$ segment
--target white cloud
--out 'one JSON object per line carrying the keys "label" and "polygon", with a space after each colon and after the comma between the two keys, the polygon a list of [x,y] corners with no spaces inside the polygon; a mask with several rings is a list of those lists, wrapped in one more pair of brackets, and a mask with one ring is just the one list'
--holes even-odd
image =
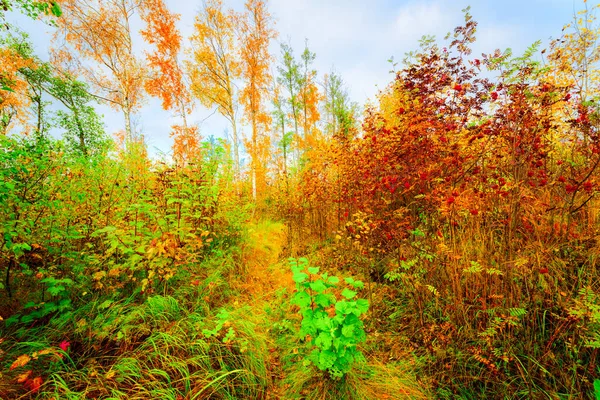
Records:
{"label": "white cloud", "polygon": [[439,38],[449,31],[455,24],[457,11],[444,9],[441,3],[437,2],[417,2],[399,8],[393,26],[393,33],[396,39],[414,45],[423,35],[434,35]]}
{"label": "white cloud", "polygon": [[497,49],[503,51],[510,47],[517,52],[531,43],[523,43],[518,37],[522,37],[522,33],[519,27],[507,25],[497,25],[493,26],[483,25],[478,30],[476,34],[477,41],[475,43],[473,47],[473,54],[478,56],[483,53],[487,54],[491,54]]}

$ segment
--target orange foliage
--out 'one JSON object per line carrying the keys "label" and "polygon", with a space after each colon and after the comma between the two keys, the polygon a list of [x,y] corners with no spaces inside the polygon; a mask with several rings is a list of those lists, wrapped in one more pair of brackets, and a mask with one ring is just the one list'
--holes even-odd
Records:
{"label": "orange foliage", "polygon": [[200,135],[197,127],[193,126],[193,127],[178,125],[173,125],[171,134],[174,140],[173,146],[173,156],[178,163],[178,165],[185,165],[185,162],[192,161],[200,156]]}
{"label": "orange foliage", "polygon": [[145,83],[146,91],[151,95],[161,99],[163,108],[167,110],[175,110],[178,116],[182,119],[183,125],[174,125],[171,134],[174,139],[173,149],[174,157],[180,165],[197,156],[199,151],[198,146],[200,139],[197,127],[189,127],[187,117],[193,108],[190,92],[186,86],[183,77],[183,70],[178,58],[181,47],[182,38],[176,26],[179,16],[170,12],[166,7],[163,0],[145,0],[144,6],[140,11],[141,17],[147,23],[147,28],[141,31],[142,35],[147,42],[155,47],[155,51],[146,54],[149,66],[153,74]]}
{"label": "orange foliage", "polygon": [[[315,53],[310,52],[307,43],[305,49],[301,57],[304,71],[298,96],[302,110],[301,118],[303,127],[303,139],[306,140],[311,134],[315,134],[317,122],[320,120],[319,104],[324,98],[317,86],[316,81],[316,70],[311,70],[310,66],[316,57]],[[307,149],[306,144],[300,144],[301,148]]]}
{"label": "orange foliage", "polygon": [[27,109],[31,101],[28,95],[28,82],[17,72],[22,68],[29,68],[33,67],[33,60],[25,59],[14,50],[7,48],[0,48],[0,63],[2,67],[0,74],[0,84],[3,88],[0,92],[0,134],[6,134],[15,122],[25,127],[28,115]]}
{"label": "orange foliage", "polygon": [[323,96],[320,92],[314,80],[314,74],[311,74],[306,82],[301,89],[300,96],[302,99],[304,112],[303,121],[305,135],[311,132],[311,129],[315,129],[317,123],[321,117],[319,110],[319,103],[323,100]]}
{"label": "orange foliage", "polygon": [[175,108],[185,112],[185,107],[190,101],[190,95],[183,81],[183,72],[178,61],[178,56],[181,49],[181,42],[182,38],[176,26],[180,16],[176,14],[172,14],[166,7],[163,0],[145,0],[144,7],[140,9],[140,15],[147,25],[146,29],[141,31],[143,38],[151,45],[155,47],[154,52],[146,54],[149,66],[155,74],[145,81],[145,87],[149,94],[161,98],[163,109],[168,110]]}

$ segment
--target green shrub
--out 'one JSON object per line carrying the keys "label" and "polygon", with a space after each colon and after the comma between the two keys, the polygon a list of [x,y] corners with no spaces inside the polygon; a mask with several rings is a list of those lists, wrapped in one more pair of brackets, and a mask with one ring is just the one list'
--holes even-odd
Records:
{"label": "green shrub", "polygon": [[[357,348],[357,344],[366,341],[366,336],[360,316],[366,313],[369,307],[369,302],[365,299],[356,298],[357,292],[347,287],[341,288],[339,278],[330,276],[326,273],[319,274],[319,267],[310,267],[307,258],[294,259],[290,257],[289,261],[297,291],[294,296],[292,302],[300,308],[302,320],[299,336],[308,342],[311,350],[306,359],[306,363],[315,365],[319,370],[328,372],[331,377],[340,378],[346,375],[350,370],[355,362],[365,360],[362,354]],[[363,283],[347,277],[344,282],[355,290],[363,288]]]}

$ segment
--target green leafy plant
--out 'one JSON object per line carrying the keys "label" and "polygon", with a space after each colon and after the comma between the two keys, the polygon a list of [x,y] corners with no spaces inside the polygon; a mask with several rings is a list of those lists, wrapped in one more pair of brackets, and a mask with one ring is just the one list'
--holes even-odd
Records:
{"label": "green leafy plant", "polygon": [[344,280],[348,287],[341,287],[339,278],[330,276],[326,273],[319,274],[319,267],[310,267],[307,258],[289,258],[289,264],[293,273],[293,278],[297,290],[291,302],[299,307],[302,319],[299,335],[301,339],[306,340],[312,349],[306,359],[306,364],[312,364],[322,371],[327,371],[332,378],[340,378],[349,372],[355,362],[365,360],[362,354],[357,348],[357,344],[366,340],[366,336],[360,316],[368,312],[369,302],[365,299],[357,298],[357,291],[351,289],[362,289],[364,284],[349,277]]}
{"label": "green leafy plant", "polygon": [[214,329],[202,329],[202,332],[206,338],[209,338],[218,336],[223,328],[227,328],[227,330],[223,337],[222,342],[227,343],[231,341],[235,338],[235,332],[229,321],[230,315],[228,311],[222,308],[217,315],[217,321],[216,325]]}
{"label": "green leafy plant", "polygon": [[593,291],[590,287],[585,287],[580,289],[577,297],[568,311],[572,318],[576,318],[578,329],[582,334],[584,341],[586,347],[594,349],[600,348],[600,296]]}
{"label": "green leafy plant", "polygon": [[69,294],[70,290],[75,283],[70,279],[66,278],[62,279],[58,279],[51,277],[47,277],[40,282],[46,284],[46,292],[51,296],[49,300],[38,303],[31,301],[23,306],[23,310],[29,310],[29,312],[22,315],[16,314],[6,320],[7,326],[20,322],[26,324],[39,320],[50,315],[66,313],[72,309],[72,303]]}

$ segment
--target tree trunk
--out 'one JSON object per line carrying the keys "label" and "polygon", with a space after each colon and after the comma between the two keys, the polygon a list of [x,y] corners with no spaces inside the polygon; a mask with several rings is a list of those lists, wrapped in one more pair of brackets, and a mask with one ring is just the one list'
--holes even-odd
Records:
{"label": "tree trunk", "polygon": [[240,173],[240,168],[239,149],[238,136],[237,127],[235,121],[235,119],[232,119],[233,141],[234,161],[235,175],[235,179],[239,181]]}
{"label": "tree trunk", "polygon": [[133,136],[133,132],[131,124],[131,107],[128,100],[126,98],[123,110],[125,121],[125,130],[126,134],[125,141],[125,146],[126,148],[128,144],[132,142],[134,138]]}
{"label": "tree trunk", "polygon": [[257,133],[256,114],[253,110],[252,115],[252,143],[253,147],[252,164],[252,191],[253,199],[256,203],[257,199],[257,184],[258,186],[257,177],[257,171],[259,164],[259,158],[258,154],[259,154]]}
{"label": "tree trunk", "polygon": [[79,116],[79,114],[76,108],[73,108],[73,111],[76,124],[78,131],[79,142],[81,150],[84,156],[88,157],[87,147],[85,141],[85,137],[84,132]]}

